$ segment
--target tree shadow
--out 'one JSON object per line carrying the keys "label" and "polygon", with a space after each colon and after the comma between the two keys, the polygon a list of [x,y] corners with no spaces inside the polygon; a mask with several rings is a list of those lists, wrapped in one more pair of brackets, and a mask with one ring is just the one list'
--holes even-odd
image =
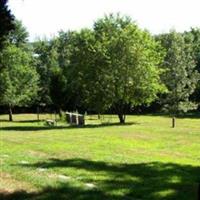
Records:
{"label": "tree shadow", "polygon": [[200,113],[196,113],[198,112],[194,113],[185,113],[187,114],[177,116],[177,118],[184,119],[184,118],[195,119],[200,119]]}
{"label": "tree shadow", "polygon": [[[61,184],[57,187],[48,187],[37,193],[28,193],[25,191],[20,191],[10,194],[0,193],[0,197],[5,200],[12,199],[54,199],[94,200],[136,200],[155,200],[153,199],[162,200],[194,200],[198,198],[198,184],[200,180],[200,167],[197,167],[189,165],[182,165],[171,163],[154,162],[134,164],[127,164],[109,163],[98,161],[94,161],[83,159],[71,159],[65,160],[55,159],[51,159],[44,162],[40,162],[33,164],[29,164],[19,165],[22,167],[28,167],[34,169],[40,167],[48,169],[57,168],[73,168],[77,170],[82,170],[86,171],[87,177],[81,181],[86,182],[92,182],[96,184],[98,188],[91,189],[87,189],[83,187],[73,186],[69,184]],[[88,177],[90,171],[92,175]],[[103,174],[105,178],[100,178]],[[165,193],[165,196],[161,195]]]}
{"label": "tree shadow", "polygon": [[7,119],[0,119],[0,122],[4,122],[13,123],[38,123],[43,121],[45,120],[18,120],[10,121]]}
{"label": "tree shadow", "polygon": [[103,127],[120,126],[129,126],[138,124],[139,123],[129,122],[124,124],[116,123],[111,123],[93,124],[89,124],[81,126],[73,125],[59,126],[61,125],[55,126],[36,126],[38,125],[34,126],[10,126],[0,127],[0,130],[9,131],[35,131],[52,130],[69,129],[74,129],[91,128],[99,128]]}
{"label": "tree shadow", "polygon": [[37,123],[44,122],[44,120],[17,120],[13,122],[22,123]]}
{"label": "tree shadow", "polygon": [[4,119],[0,119],[0,122],[9,122],[9,120]]}
{"label": "tree shadow", "polygon": [[[200,119],[200,113],[194,112],[196,113],[190,113],[180,114],[175,117],[182,119],[188,118],[191,119]],[[150,116],[161,117],[172,118],[172,115],[163,113],[153,113],[149,114],[146,114],[146,116]]]}
{"label": "tree shadow", "polygon": [[14,192],[15,193],[6,193],[0,192],[0,199],[3,200],[105,200],[110,199],[109,196],[98,190],[81,189],[77,187],[73,187],[69,184],[67,183],[63,184],[61,183],[57,188],[49,187],[44,188],[42,191],[38,192],[33,192],[29,193],[23,190]]}
{"label": "tree shadow", "polygon": [[5,127],[1,127],[0,130],[9,131],[22,131],[20,132],[25,131],[38,131],[49,130],[53,130],[66,129],[67,127],[67,129],[70,127],[60,126],[7,126]]}

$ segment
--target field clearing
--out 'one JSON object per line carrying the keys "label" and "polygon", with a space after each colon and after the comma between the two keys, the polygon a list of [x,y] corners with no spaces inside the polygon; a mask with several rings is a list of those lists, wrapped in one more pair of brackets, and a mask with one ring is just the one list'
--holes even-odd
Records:
{"label": "field clearing", "polygon": [[[0,188],[0,199],[32,199],[40,200],[44,199],[89,200],[140,200],[165,199],[190,200],[197,199],[197,188],[200,181],[200,118],[181,118],[177,119],[177,128],[171,129],[171,119],[164,116],[145,116],[131,115],[127,117],[127,124],[123,125],[118,124],[118,118],[115,116],[105,116],[103,120],[98,120],[96,115],[88,116],[86,121],[87,125],[84,127],[71,127],[64,123],[59,122],[55,127],[46,126],[43,121],[36,121],[36,115],[28,114],[14,115],[14,122],[7,122],[8,115],[0,115],[0,159],[1,165]],[[53,116],[49,116],[41,115],[42,120]]]}

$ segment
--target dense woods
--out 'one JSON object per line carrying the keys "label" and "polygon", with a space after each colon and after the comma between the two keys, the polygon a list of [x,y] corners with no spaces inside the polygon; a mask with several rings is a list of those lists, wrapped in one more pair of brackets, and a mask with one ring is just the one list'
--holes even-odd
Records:
{"label": "dense woods", "polygon": [[110,111],[118,115],[121,123],[124,123],[126,114],[133,112],[137,106],[150,107],[154,104],[154,112],[166,112],[175,116],[179,114],[197,110],[200,102],[200,29],[196,28],[183,33],[178,33],[174,30],[169,33],[158,35],[151,35],[148,31],[140,29],[130,18],[118,15],[109,15],[95,22],[92,29],[84,29],[77,31],[60,32],[57,37],[50,39],[41,39],[32,43],[28,42],[28,34],[22,23],[16,20],[14,23],[15,29],[10,31],[7,35],[0,35],[4,45],[0,50],[0,104],[8,107],[10,115],[10,120],[12,120],[12,108],[16,106],[29,106],[33,105],[37,106],[41,105],[51,107],[58,112],[65,110],[84,112],[89,112],[102,113]]}

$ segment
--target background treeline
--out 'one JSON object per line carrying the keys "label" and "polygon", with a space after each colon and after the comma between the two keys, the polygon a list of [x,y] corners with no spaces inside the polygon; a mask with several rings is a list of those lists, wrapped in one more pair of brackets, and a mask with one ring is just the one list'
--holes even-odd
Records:
{"label": "background treeline", "polygon": [[145,112],[165,112],[176,115],[190,111],[199,111],[200,101],[200,28],[193,28],[189,31],[183,33],[179,33],[173,30],[171,32],[154,36],[147,31],[141,29],[128,17],[121,16],[119,15],[110,15],[96,21],[91,29],[83,29],[79,31],[63,31],[59,32],[58,36],[51,39],[40,39],[32,43],[28,42],[28,34],[26,30],[20,22],[16,20],[14,23],[15,29],[9,32],[6,37],[0,50],[0,95],[1,113],[4,109],[9,110],[10,121],[12,118],[12,109],[23,107],[23,111],[27,106],[27,111],[35,111],[38,106],[59,112],[63,110],[96,113],[98,114],[108,112],[118,114],[121,123],[125,123],[125,115],[128,113]]}

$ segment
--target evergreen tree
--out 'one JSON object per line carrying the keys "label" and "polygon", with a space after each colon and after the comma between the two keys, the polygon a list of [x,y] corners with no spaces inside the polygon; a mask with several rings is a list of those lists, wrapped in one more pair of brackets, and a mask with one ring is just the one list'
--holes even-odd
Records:
{"label": "evergreen tree", "polygon": [[7,4],[7,0],[0,0],[0,50],[2,46],[3,41],[4,42],[6,34],[7,36],[9,32],[15,28],[13,21],[14,21],[14,17],[11,13],[11,12],[8,8]]}

